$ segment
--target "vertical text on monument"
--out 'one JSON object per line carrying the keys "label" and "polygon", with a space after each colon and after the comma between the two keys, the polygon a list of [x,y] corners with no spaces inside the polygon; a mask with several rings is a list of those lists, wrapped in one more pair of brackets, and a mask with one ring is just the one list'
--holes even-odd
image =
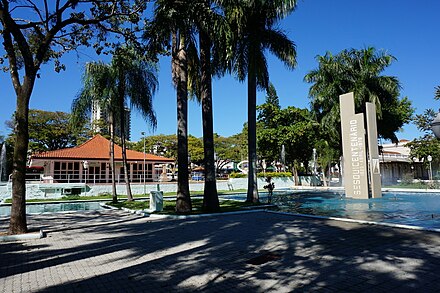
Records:
{"label": "vertical text on monument", "polygon": [[354,99],[353,92],[340,96],[341,127],[342,133],[342,141],[344,161],[344,181],[346,196],[356,198],[368,198],[368,182],[366,156],[366,154],[364,120],[363,114],[355,114]]}

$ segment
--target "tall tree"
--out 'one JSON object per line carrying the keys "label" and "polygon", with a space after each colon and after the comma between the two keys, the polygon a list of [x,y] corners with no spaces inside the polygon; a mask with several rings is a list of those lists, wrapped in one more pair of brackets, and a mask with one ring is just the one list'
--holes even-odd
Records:
{"label": "tall tree", "polygon": [[258,148],[261,155],[268,162],[279,161],[281,148],[284,144],[285,150],[285,160],[287,165],[292,168],[295,178],[295,183],[298,183],[298,168],[301,163],[306,166],[310,160],[315,143],[317,139],[318,127],[311,114],[307,109],[301,109],[290,106],[284,109],[279,106],[279,102],[274,88],[270,87],[266,98],[266,102],[258,107],[259,112],[258,119],[257,135],[258,141]]}
{"label": "tall tree", "polygon": [[227,1],[199,0],[192,3],[191,15],[188,15],[190,22],[194,22],[195,27],[198,33],[199,41],[199,58],[200,66],[195,67],[200,69],[197,71],[195,76],[190,76],[191,80],[196,81],[201,81],[191,84],[191,88],[196,90],[196,94],[201,102],[202,110],[203,139],[204,151],[204,167],[205,177],[204,186],[203,209],[208,212],[215,212],[219,210],[219,203],[216,182],[216,174],[214,158],[215,151],[214,146],[213,111],[212,76],[214,72],[221,75],[225,72],[221,69],[225,66],[219,66],[225,59],[217,60],[222,55],[217,53],[223,49],[226,41],[225,32],[228,27],[224,17],[222,16],[221,3]]}
{"label": "tall tree", "polygon": [[279,29],[276,26],[281,19],[292,13],[296,6],[296,0],[279,0],[271,1],[258,0],[254,1],[241,1],[237,2],[231,1],[225,7],[225,14],[232,31],[230,54],[229,69],[234,72],[239,80],[244,81],[247,77],[248,89],[248,158],[249,164],[248,181],[247,202],[259,202],[257,182],[256,121],[256,98],[257,88],[267,89],[269,84],[269,76],[266,56],[264,55],[267,49],[282,61],[288,68],[293,69],[296,64],[296,51],[294,43]]}
{"label": "tall tree", "polygon": [[382,75],[383,71],[395,61],[395,57],[382,51],[377,51],[371,47],[359,50],[353,49],[343,51],[336,55],[327,52],[324,56],[317,56],[319,67],[305,75],[305,81],[312,83],[309,93],[312,110],[326,135],[329,142],[333,147],[341,151],[341,142],[339,108],[339,95],[354,91],[356,112],[365,112],[365,102],[371,102],[375,104],[378,115],[378,134],[383,138],[398,142],[395,132],[410,121],[413,111],[410,101],[406,97],[399,100],[400,90],[400,85],[397,77]]}
{"label": "tall tree", "polygon": [[[95,36],[97,41],[93,47],[99,52],[103,51],[107,32],[125,35],[126,39],[132,39],[132,30],[127,30],[123,24],[127,21],[136,24],[146,5],[146,1],[136,1],[114,0],[100,1],[94,0],[86,1],[71,0],[49,1],[28,1],[24,4],[20,1],[0,0],[0,30],[3,47],[7,55],[3,58],[7,61],[6,71],[8,70],[16,93],[15,132],[17,136],[14,151],[12,178],[12,199],[11,218],[9,228],[9,234],[17,234],[27,232],[27,226],[25,208],[25,172],[29,134],[28,133],[28,115],[30,98],[42,64],[53,59],[56,71],[62,70],[65,66],[58,60],[64,53],[76,49],[81,46],[91,46]],[[107,42],[106,47],[110,47]]]}
{"label": "tall tree", "polygon": [[194,24],[188,20],[192,6],[183,1],[171,0],[159,0],[155,2],[154,17],[144,34],[144,38],[147,43],[148,51],[154,54],[171,54],[172,77],[173,83],[176,88],[177,108],[177,141],[178,145],[177,154],[178,175],[176,201],[176,212],[181,213],[190,213],[192,209],[189,187],[188,158],[188,86],[190,82],[188,79],[188,72],[192,70],[188,56],[188,52],[196,52],[194,38]]}
{"label": "tall tree", "polygon": [[115,95],[114,100],[119,113],[119,117],[121,132],[121,138],[122,156],[124,168],[124,178],[126,183],[128,200],[133,200],[130,184],[130,180],[128,170],[128,165],[126,152],[127,148],[126,141],[127,141],[125,128],[126,122],[125,107],[128,103],[132,109],[133,108],[140,112],[152,129],[155,129],[157,122],[155,114],[153,110],[153,104],[152,99],[158,85],[157,74],[157,69],[156,65],[149,61],[144,57],[138,54],[131,48],[123,47],[117,49],[114,57],[110,65],[111,76],[114,87],[113,91]]}
{"label": "tall tree", "polygon": [[117,49],[110,64],[96,63],[89,64],[85,72],[84,87],[79,95],[75,100],[72,106],[72,111],[75,116],[83,117],[89,113],[93,103],[99,104],[102,108],[108,112],[111,138],[110,152],[111,156],[113,195],[113,201],[117,201],[114,178],[114,146],[115,138],[114,131],[115,125],[114,120],[116,116],[119,116],[119,121],[121,140],[123,167],[124,165],[124,178],[126,183],[128,200],[133,200],[131,192],[126,153],[125,118],[125,107],[129,104],[131,108],[138,110],[153,129],[156,127],[156,118],[153,110],[152,99],[158,85],[156,65],[147,60],[131,49],[125,47]]}
{"label": "tall tree", "polygon": [[79,94],[74,100],[72,104],[72,109],[71,124],[76,125],[80,121],[88,119],[92,109],[92,106],[99,107],[107,113],[107,122],[109,126],[110,138],[109,150],[110,156],[110,166],[112,186],[112,199],[115,204],[117,201],[115,163],[114,155],[115,133],[115,118],[117,110],[115,106],[114,95],[113,90],[115,89],[111,85],[113,81],[109,66],[101,62],[97,62],[93,63],[89,63],[86,65],[82,80],[83,86]]}

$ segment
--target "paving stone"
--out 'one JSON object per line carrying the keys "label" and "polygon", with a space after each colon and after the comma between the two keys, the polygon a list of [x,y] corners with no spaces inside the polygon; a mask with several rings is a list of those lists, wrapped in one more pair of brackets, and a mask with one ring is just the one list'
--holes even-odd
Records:
{"label": "paving stone", "polygon": [[[323,220],[304,219],[292,216],[263,212],[180,220],[144,218],[118,211],[97,211],[88,213],[52,214],[32,216],[28,218],[29,227],[45,229],[48,237],[25,242],[0,243],[0,292],[160,292],[303,292],[405,292],[409,291],[436,292],[440,291],[440,278],[437,273],[440,269],[440,234],[425,232]],[[268,261],[253,266],[247,261],[260,258]],[[0,229],[7,227],[8,222],[0,219]],[[271,259],[268,255],[278,256]]]}

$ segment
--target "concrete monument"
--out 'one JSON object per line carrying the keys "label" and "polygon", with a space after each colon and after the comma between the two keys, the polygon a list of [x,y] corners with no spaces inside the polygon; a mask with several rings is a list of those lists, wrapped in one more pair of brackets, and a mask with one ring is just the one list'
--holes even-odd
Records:
{"label": "concrete monument", "polygon": [[[377,130],[375,106],[371,103],[367,103],[366,107],[367,111],[367,133],[365,132],[364,123],[364,114],[361,113],[355,114],[354,96],[352,92],[340,96],[340,111],[342,139],[344,163],[344,181],[346,196],[361,199],[367,199],[370,197],[381,197],[381,189],[379,159],[377,140]],[[368,144],[368,153],[367,155],[366,148]]]}

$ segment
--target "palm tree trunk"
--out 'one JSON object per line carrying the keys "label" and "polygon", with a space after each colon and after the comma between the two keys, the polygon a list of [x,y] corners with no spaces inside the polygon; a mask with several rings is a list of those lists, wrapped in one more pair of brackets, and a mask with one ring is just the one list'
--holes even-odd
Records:
{"label": "palm tree trunk", "polygon": [[[124,169],[124,180],[126,185],[127,193],[127,200],[129,201],[133,201],[133,197],[131,189],[129,174],[129,170],[128,172],[129,166],[127,160],[126,149],[126,145],[125,124],[125,111],[124,102],[123,98],[119,98],[119,109],[120,117],[119,121],[120,121],[121,142],[122,154],[122,158]],[[125,89],[122,88],[120,92],[121,93],[125,92]]]}
{"label": "palm tree trunk", "polygon": [[118,202],[116,186],[116,171],[114,155],[114,142],[115,138],[114,131],[115,128],[114,123],[114,112],[110,111],[109,115],[110,133],[110,165],[111,171],[112,191],[112,200],[113,204]]}
{"label": "palm tree trunk", "polygon": [[211,42],[208,35],[204,32],[200,30],[199,34],[200,48],[201,74],[201,96],[202,110],[203,132],[204,154],[205,166],[205,178],[203,204],[203,210],[210,212],[219,211],[219,203],[216,185],[216,173],[214,159],[214,146],[213,123],[212,91],[211,64]]}
{"label": "palm tree trunk", "polygon": [[29,84],[25,84],[17,93],[17,103],[15,115],[15,128],[16,140],[14,150],[12,180],[12,202],[9,229],[8,234],[19,234],[27,232],[26,209],[26,181],[25,177],[29,136],[28,131],[28,117],[30,94],[32,91],[33,83]]}
{"label": "palm tree trunk", "polygon": [[176,213],[190,213],[192,209],[189,187],[188,158],[188,135],[187,120],[188,112],[187,75],[187,62],[184,37],[179,37],[177,33],[173,33],[172,39],[173,43],[173,54],[172,58],[173,76],[177,90],[177,137],[178,149],[177,153],[178,173],[177,191],[176,200]]}
{"label": "palm tree trunk", "polygon": [[257,181],[257,164],[256,141],[256,77],[252,74],[248,74],[248,179],[247,202],[259,203],[259,199]]}

